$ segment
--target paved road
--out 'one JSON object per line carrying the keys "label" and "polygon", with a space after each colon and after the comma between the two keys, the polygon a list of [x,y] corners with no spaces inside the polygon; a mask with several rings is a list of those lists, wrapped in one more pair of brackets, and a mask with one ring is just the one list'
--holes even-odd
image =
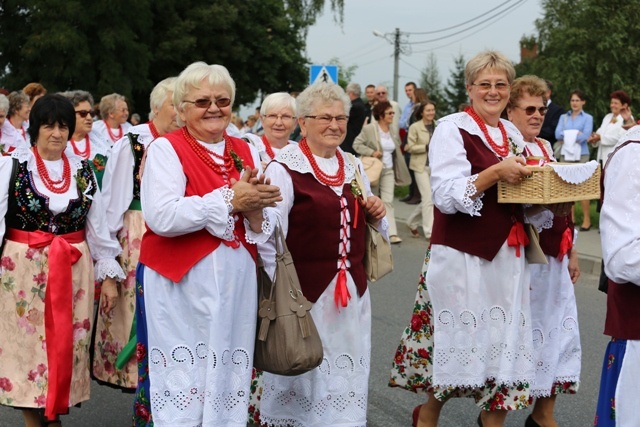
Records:
{"label": "paved road", "polygon": [[[404,243],[393,247],[396,266],[394,273],[371,286],[373,310],[373,348],[369,400],[368,427],[409,427],[412,408],[423,401],[423,397],[406,391],[387,387],[390,366],[401,332],[408,323],[415,295],[417,279],[426,247],[425,240],[413,239],[403,232],[406,228],[399,224]],[[607,340],[602,334],[605,309],[605,296],[597,291],[597,276],[583,276],[576,286],[583,351],[581,385],[579,393],[573,396],[562,396],[558,398],[556,414],[559,425],[566,427],[583,427],[592,425],[603,353]],[[64,427],[130,427],[131,396],[95,384],[92,389],[92,399],[63,418]],[[474,426],[478,411],[470,399],[455,399],[447,404],[443,410],[440,427]],[[10,427],[23,425],[20,413],[9,408],[0,407],[0,427]],[[522,426],[529,411],[519,411],[509,415],[506,426]]]}

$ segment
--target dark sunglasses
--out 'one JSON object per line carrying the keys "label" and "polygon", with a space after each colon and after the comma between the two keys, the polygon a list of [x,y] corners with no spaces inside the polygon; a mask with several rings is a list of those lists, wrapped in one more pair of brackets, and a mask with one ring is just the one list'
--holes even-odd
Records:
{"label": "dark sunglasses", "polygon": [[90,117],[94,117],[94,112],[89,110],[76,110],[75,113],[79,115],[80,115],[81,118],[86,118],[87,115],[90,115]]}
{"label": "dark sunglasses", "polygon": [[215,103],[218,108],[223,108],[228,106],[232,103],[230,98],[218,98],[214,100],[206,99],[198,99],[194,101],[185,100],[182,102],[192,103],[198,108],[203,108],[208,109],[211,105]]}
{"label": "dark sunglasses", "polygon": [[526,115],[530,116],[534,114],[537,110],[539,112],[541,116],[544,116],[548,110],[549,109],[545,106],[541,107],[530,106],[526,107],[523,107],[515,106],[525,111]]}

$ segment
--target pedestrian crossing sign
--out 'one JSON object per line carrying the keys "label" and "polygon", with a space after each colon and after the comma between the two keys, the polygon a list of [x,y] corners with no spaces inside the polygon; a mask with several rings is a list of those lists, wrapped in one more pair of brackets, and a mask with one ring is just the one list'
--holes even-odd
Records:
{"label": "pedestrian crossing sign", "polygon": [[310,84],[313,84],[323,82],[337,84],[338,82],[338,67],[335,65],[310,65]]}

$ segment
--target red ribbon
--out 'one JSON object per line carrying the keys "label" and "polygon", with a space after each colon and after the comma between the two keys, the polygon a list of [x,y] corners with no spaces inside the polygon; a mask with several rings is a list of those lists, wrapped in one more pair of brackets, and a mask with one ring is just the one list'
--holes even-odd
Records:
{"label": "red ribbon", "polygon": [[68,411],[73,362],[73,324],[72,265],[76,263],[82,255],[80,251],[69,243],[79,243],[85,240],[84,230],[62,235],[56,235],[40,231],[28,232],[15,229],[7,229],[7,240],[28,244],[32,248],[41,248],[49,246],[49,269],[45,293],[45,330],[48,371],[48,389],[45,410],[45,416],[50,420],[54,420],[58,414],[62,414]]}
{"label": "red ribbon", "polygon": [[560,260],[571,250],[573,237],[572,228],[566,228],[562,235],[558,254],[557,259]]}
{"label": "red ribbon", "polygon": [[529,240],[527,236],[522,223],[518,221],[514,221],[507,240],[508,246],[515,247],[517,257],[520,257],[521,253],[520,246],[529,246]]}
{"label": "red ribbon", "polygon": [[334,299],[336,307],[340,308],[340,306],[347,307],[349,299],[351,299],[350,293],[347,288],[346,269],[341,267],[338,274],[336,286],[334,293]]}

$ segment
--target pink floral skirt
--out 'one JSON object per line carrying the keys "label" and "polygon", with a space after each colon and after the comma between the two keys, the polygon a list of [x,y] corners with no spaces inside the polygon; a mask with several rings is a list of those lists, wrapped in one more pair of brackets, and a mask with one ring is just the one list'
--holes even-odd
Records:
{"label": "pink floral skirt", "polygon": [[[1,259],[2,273],[0,281],[0,404],[18,407],[35,408],[45,407],[48,388],[48,363],[46,351],[45,314],[44,300],[49,269],[48,255],[49,247],[34,249],[25,244],[7,240]],[[73,244],[83,255],[72,267],[73,325],[73,359],[69,407],[89,399],[90,386],[89,365],[89,350],[93,313],[94,272],[92,259],[86,242]]]}

